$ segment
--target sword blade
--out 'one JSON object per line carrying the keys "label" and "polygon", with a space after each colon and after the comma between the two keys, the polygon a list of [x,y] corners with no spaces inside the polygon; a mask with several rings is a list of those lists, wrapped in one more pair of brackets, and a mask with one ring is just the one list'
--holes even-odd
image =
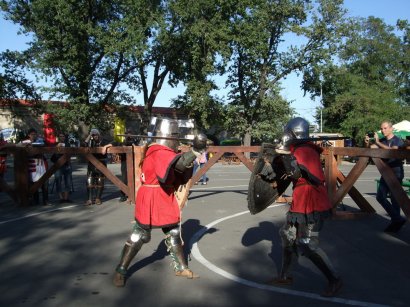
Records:
{"label": "sword blade", "polygon": [[172,137],[156,136],[141,135],[127,134],[117,134],[116,136],[128,137],[137,138],[143,138],[158,139],[173,140],[186,141],[190,141],[190,139],[184,138],[176,138]]}

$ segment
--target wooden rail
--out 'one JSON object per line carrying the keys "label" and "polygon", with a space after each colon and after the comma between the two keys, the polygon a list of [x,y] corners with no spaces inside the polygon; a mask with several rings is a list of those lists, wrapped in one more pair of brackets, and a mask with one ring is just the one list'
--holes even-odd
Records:
{"label": "wooden rail", "polygon": [[[106,153],[121,154],[126,154],[127,169],[135,171],[127,173],[128,185],[125,184],[105,166],[99,160],[95,158],[93,154],[98,153],[104,154],[102,147],[91,148],[83,147],[78,148],[60,147],[4,147],[0,148],[0,152],[5,152],[14,156],[14,186],[9,185],[3,178],[0,178],[0,190],[5,192],[20,206],[27,206],[31,197],[41,186],[48,179],[73,155],[82,155],[107,177],[111,182],[127,195],[132,202],[135,202],[135,186],[138,181],[133,178],[139,178],[139,170],[133,166],[138,165],[140,158],[140,152],[139,147],[133,146],[126,146],[110,147]],[[28,157],[37,154],[53,154],[54,152],[62,155],[56,163],[52,165],[40,179],[33,184],[29,184]]]}
{"label": "wooden rail", "polygon": [[[127,195],[134,204],[136,192],[140,186],[140,170],[138,166],[141,159],[142,147],[136,146],[117,146],[108,148],[107,154],[126,154],[127,170],[134,170],[128,172],[128,185],[126,185],[106,167],[94,157],[92,153],[103,153],[101,148],[83,148],[19,147],[0,148],[0,151],[14,155],[14,186],[11,186],[0,177],[0,188],[5,192],[20,206],[26,206],[31,195],[48,179],[73,155],[82,155],[99,169],[110,181]],[[329,196],[334,210],[348,193],[361,210],[357,213],[336,212],[342,218],[350,218],[362,215],[375,213],[374,209],[358,190],[353,186],[366,168],[371,158],[374,162],[377,168],[384,177],[393,195],[401,206],[406,216],[410,218],[410,199],[394,175],[392,170],[381,159],[391,158],[410,159],[410,150],[406,149],[393,150],[383,149],[344,147],[326,147],[323,154],[325,163],[324,169]],[[261,146],[208,146],[208,152],[214,155],[193,177],[192,183],[198,181],[200,177],[227,154],[234,156],[252,172],[253,166],[251,159],[246,158],[245,153],[258,153]],[[35,184],[30,187],[28,177],[28,156],[36,154],[46,154],[58,153],[63,155]],[[358,161],[347,175],[343,174],[339,169],[338,157],[345,156],[357,157]]]}

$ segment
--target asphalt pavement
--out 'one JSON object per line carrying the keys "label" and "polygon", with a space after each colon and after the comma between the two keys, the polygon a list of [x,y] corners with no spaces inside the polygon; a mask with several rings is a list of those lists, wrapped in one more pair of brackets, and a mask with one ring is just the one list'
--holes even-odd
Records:
{"label": "asphalt pavement", "polygon": [[[124,288],[115,288],[112,283],[112,276],[123,246],[133,226],[133,204],[119,203],[119,190],[107,181],[101,206],[84,206],[86,195],[85,179],[86,165],[74,162],[74,191],[71,195],[72,204],[59,204],[55,192],[49,196],[52,206],[16,207],[4,193],[0,193],[0,306],[213,306],[408,306],[410,301],[410,267],[410,222],[397,235],[390,235],[382,231],[390,222],[375,199],[376,179],[380,176],[375,166],[370,165],[354,185],[378,212],[374,215],[350,220],[329,219],[321,233],[321,245],[343,278],[344,285],[337,297],[325,298],[319,296],[326,284],[324,277],[306,258],[300,257],[293,270],[294,284],[290,287],[274,287],[265,282],[277,275],[281,261],[281,244],[278,232],[284,221],[287,204],[276,203],[260,213],[251,216],[247,208],[247,192],[250,173],[244,165],[223,165],[219,163],[208,170],[209,184],[193,186],[188,203],[182,213],[183,237],[190,268],[201,277],[195,281],[174,276],[161,230],[152,230],[152,240],[143,246],[131,265],[129,278]],[[336,210],[359,210],[350,198],[346,197]],[[117,164],[110,164],[109,168],[119,176],[121,167]],[[344,164],[339,168],[347,175],[353,164]],[[405,166],[405,176],[410,178],[410,166]]]}

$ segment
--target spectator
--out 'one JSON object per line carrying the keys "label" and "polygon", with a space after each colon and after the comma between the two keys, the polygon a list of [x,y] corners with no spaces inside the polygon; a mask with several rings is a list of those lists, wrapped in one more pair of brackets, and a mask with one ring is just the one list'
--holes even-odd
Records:
{"label": "spectator", "polygon": [[[121,152],[120,156],[121,168],[121,178],[123,182],[127,185],[128,183],[127,165],[126,154]],[[121,144],[124,146],[131,146],[134,144],[138,145],[138,140],[131,136],[133,133],[132,129],[127,129],[125,133],[129,136],[126,136],[123,143]],[[119,201],[124,203],[128,199],[126,194],[121,190],[120,193],[120,197]]]}
{"label": "spectator", "polygon": [[[400,215],[400,206],[394,197],[391,196],[391,201],[388,200],[388,195],[390,195],[390,190],[383,176],[381,176],[377,191],[376,199],[390,216],[391,222],[383,231],[387,233],[397,233],[405,223],[406,219]],[[380,139],[377,133],[374,133],[374,144],[370,144],[370,135],[365,135],[365,143],[366,147],[389,149],[397,149],[403,146],[404,142],[398,137],[394,135],[392,123],[389,121],[383,121],[381,124],[381,131],[384,137]],[[404,176],[403,161],[399,159],[384,159],[384,162],[391,168],[399,182],[402,183]]]}
{"label": "spectator", "polygon": [[[207,152],[206,151],[202,153],[201,153],[200,157],[196,158],[195,162],[194,163],[194,174],[206,164],[208,160],[207,156]],[[199,181],[202,185],[206,185],[209,179],[206,174],[205,172],[200,178]],[[198,184],[198,182],[194,183],[197,184]]]}
{"label": "spectator", "polygon": [[[99,205],[103,204],[101,199],[104,187],[105,176],[99,169],[90,162],[88,162],[87,173],[87,190],[88,198],[85,204],[87,206],[95,204]],[[93,148],[96,147],[104,147],[105,154],[93,154],[104,166],[107,166],[107,156],[106,152],[107,148],[111,146],[111,144],[106,144],[103,140],[100,133],[98,129],[93,128],[90,132],[85,141],[85,146]]]}
{"label": "spectator", "polygon": [[[59,203],[69,203],[73,202],[69,199],[69,195],[72,188],[72,168],[70,158],[55,172],[55,178],[56,190],[59,195]],[[69,147],[70,145],[67,140],[65,133],[59,133],[58,138],[58,142],[56,147]],[[62,155],[63,154],[58,154],[54,153],[51,157],[51,161],[55,164]],[[64,181],[64,186],[61,185]]]}

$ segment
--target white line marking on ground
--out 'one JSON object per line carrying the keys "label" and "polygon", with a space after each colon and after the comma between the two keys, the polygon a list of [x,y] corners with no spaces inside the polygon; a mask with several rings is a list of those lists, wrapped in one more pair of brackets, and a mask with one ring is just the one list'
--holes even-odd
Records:
{"label": "white line marking on ground", "polygon": [[61,207],[48,210],[46,210],[39,212],[29,214],[16,218],[15,218],[8,220],[2,221],[1,220],[0,225],[3,224],[20,220],[28,218],[50,212],[55,211],[67,209],[78,206],[80,205],[71,205],[69,206]]}
{"label": "white line marking on ground", "polygon": [[[244,214],[249,214],[249,211],[243,211],[217,220],[212,222],[196,233],[194,235],[190,241],[191,251],[194,258],[206,267],[213,272],[233,281],[247,286],[279,293],[286,294],[313,299],[355,306],[378,307],[385,307],[389,305],[382,305],[368,302],[345,299],[333,297],[334,298],[326,298],[314,293],[299,291],[288,289],[262,284],[241,278],[227,272],[208,261],[200,252],[198,245],[198,243],[202,236],[211,228],[219,223],[229,219],[237,217]],[[288,204],[278,204],[267,207],[271,208],[283,206]]]}

